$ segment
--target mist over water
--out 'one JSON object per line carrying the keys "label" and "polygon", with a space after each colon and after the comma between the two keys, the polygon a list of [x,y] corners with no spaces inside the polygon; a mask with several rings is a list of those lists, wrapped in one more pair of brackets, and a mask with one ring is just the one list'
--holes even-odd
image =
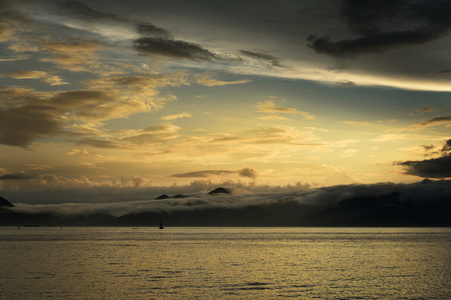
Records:
{"label": "mist over water", "polygon": [[0,299],[7,299],[207,299],[221,298],[232,299],[277,299],[289,297],[300,299],[446,299],[451,293],[451,228],[174,228],[166,227],[163,231],[156,228],[22,228],[2,227],[0,231],[1,266],[0,271]]}

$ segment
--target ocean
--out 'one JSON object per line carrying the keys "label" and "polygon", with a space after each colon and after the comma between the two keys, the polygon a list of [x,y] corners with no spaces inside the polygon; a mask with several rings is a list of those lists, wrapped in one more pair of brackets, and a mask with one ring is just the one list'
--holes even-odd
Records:
{"label": "ocean", "polygon": [[282,299],[286,298],[301,299],[451,299],[451,228],[213,228],[167,227],[163,229],[145,227],[141,228],[121,227],[96,228],[70,227],[26,227],[20,228],[0,227],[0,299]]}

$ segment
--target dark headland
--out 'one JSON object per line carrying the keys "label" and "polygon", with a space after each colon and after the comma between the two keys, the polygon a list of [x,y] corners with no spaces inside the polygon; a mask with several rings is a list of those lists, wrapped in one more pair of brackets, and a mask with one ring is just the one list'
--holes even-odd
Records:
{"label": "dark headland", "polygon": [[4,207],[14,207],[14,205],[4,198],[0,196],[0,209]]}

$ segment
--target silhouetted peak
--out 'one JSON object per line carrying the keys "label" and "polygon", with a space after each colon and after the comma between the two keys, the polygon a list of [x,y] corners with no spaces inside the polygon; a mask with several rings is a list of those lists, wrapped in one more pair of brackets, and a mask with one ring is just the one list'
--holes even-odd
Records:
{"label": "silhouetted peak", "polygon": [[154,199],[159,200],[166,199],[170,198],[168,195],[164,194],[162,195],[161,195]]}
{"label": "silhouetted peak", "polygon": [[186,198],[187,196],[180,194],[178,194],[172,197],[173,198]]}
{"label": "silhouetted peak", "polygon": [[230,193],[227,189],[220,187],[217,188],[209,192],[208,194],[216,194],[223,193],[230,194]]}
{"label": "silhouetted peak", "polygon": [[14,205],[7,200],[0,196],[0,207],[14,207]]}

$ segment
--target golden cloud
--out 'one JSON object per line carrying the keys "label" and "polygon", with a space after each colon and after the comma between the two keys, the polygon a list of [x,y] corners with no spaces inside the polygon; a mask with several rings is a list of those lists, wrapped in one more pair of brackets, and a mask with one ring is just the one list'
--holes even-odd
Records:
{"label": "golden cloud", "polygon": [[160,143],[166,141],[175,139],[180,136],[176,133],[182,128],[174,125],[153,125],[141,130],[135,131],[137,130],[132,130],[128,131],[128,137],[121,138],[121,140],[131,143],[140,145],[149,144]]}
{"label": "golden cloud", "polygon": [[242,84],[247,83],[252,81],[250,80],[245,80],[227,81],[223,81],[217,80],[210,78],[204,77],[200,77],[202,78],[197,78],[196,81],[198,84],[211,87],[214,86],[222,86],[234,84]]}
{"label": "golden cloud", "polygon": [[43,42],[42,49],[46,50],[53,54],[53,58],[44,58],[42,61],[56,64],[63,69],[75,72],[86,71],[96,65],[97,56],[95,52],[103,48],[100,44],[89,41],[76,40],[67,43],[49,42],[51,41]]}
{"label": "golden cloud", "polygon": [[161,117],[161,119],[166,121],[170,121],[182,118],[188,118],[192,117],[192,115],[188,113],[184,112],[185,113],[176,114],[172,115],[168,115]]}
{"label": "golden cloud", "polygon": [[303,116],[307,119],[314,119],[316,118],[312,115],[306,112],[297,110],[298,109],[292,108],[282,107],[276,106],[274,102],[269,100],[264,102],[260,102],[255,106],[257,107],[259,112],[268,113],[273,113],[294,114],[299,114]]}
{"label": "golden cloud", "polygon": [[38,79],[42,80],[52,86],[68,84],[68,83],[63,81],[59,76],[52,75],[47,73],[48,72],[32,70],[28,71],[24,70],[13,70],[8,73],[9,76],[16,79]]}
{"label": "golden cloud", "polygon": [[364,126],[371,126],[372,124],[368,122],[364,122],[352,121],[344,121],[344,123],[349,125]]}
{"label": "golden cloud", "polygon": [[[179,74],[172,77],[170,73],[165,76],[121,76],[105,77],[83,82],[89,89],[60,92],[41,92],[25,88],[11,87],[0,90],[0,95],[3,99],[4,108],[0,112],[0,144],[26,147],[36,140],[47,136],[70,135],[90,132],[95,133],[95,128],[101,127],[103,121],[119,118],[125,118],[134,114],[159,109],[167,102],[174,99],[172,95],[158,96],[158,88],[170,85],[177,85],[185,83],[185,78]],[[38,71],[28,72],[14,71],[10,75],[19,78],[32,78],[44,76],[48,73]],[[155,137],[146,132],[140,134],[139,143],[144,143],[144,140],[155,140]],[[105,146],[111,147],[110,143]]]}

